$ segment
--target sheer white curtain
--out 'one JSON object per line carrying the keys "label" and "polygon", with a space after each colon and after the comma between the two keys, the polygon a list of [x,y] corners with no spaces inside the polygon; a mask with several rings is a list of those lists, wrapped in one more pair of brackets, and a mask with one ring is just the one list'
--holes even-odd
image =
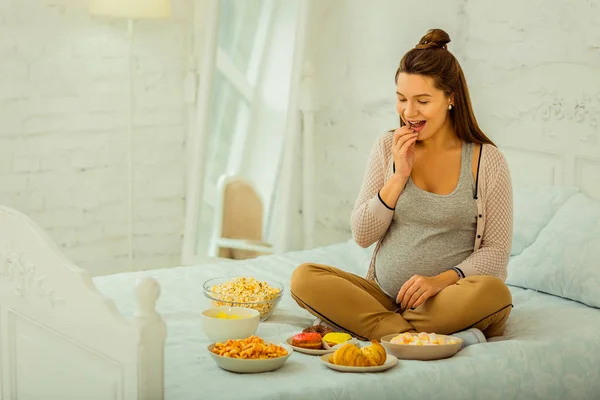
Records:
{"label": "sheer white curtain", "polygon": [[[203,51],[204,59],[200,73],[211,74],[199,86],[198,118],[191,135],[192,157],[196,159],[191,165],[186,214],[186,228],[182,261],[186,264],[198,262],[205,258],[213,225],[217,185],[220,176],[226,173],[243,175],[253,182],[264,202],[266,240],[272,240],[276,234],[271,224],[278,184],[282,177],[279,172],[289,123],[290,109],[297,107],[290,101],[294,78],[294,58],[297,51],[297,30],[301,0],[204,0],[212,4],[215,24],[206,28],[204,46],[214,48]],[[210,14],[204,20],[210,22]]]}

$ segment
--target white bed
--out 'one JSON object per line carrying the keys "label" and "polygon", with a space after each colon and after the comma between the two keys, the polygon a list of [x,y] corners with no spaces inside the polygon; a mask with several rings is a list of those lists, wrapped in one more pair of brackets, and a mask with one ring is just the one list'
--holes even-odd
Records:
{"label": "white bed", "polygon": [[[296,264],[310,261],[330,264],[364,275],[370,253],[349,242],[324,248],[250,260],[107,276],[92,280],[87,273],[68,262],[35,223],[14,210],[0,207],[0,399],[150,399],[243,398],[247,399],[366,398],[463,398],[588,399],[600,397],[600,309],[564,297],[511,286],[515,305],[504,340],[470,347],[450,359],[426,363],[402,361],[399,366],[385,373],[357,375],[329,371],[315,358],[295,353],[281,370],[260,376],[232,374],[218,369],[206,352],[207,341],[201,333],[198,315],[206,305],[200,288],[205,279],[226,274],[258,274],[282,281],[287,293],[272,318],[260,326],[257,333],[265,338],[282,340],[312,322],[312,318],[294,304],[287,291],[290,273]],[[551,267],[567,270],[573,266],[544,246],[563,231],[577,238],[576,225],[552,226],[554,218],[563,221],[562,211],[576,194],[562,187],[573,186],[592,198],[600,199],[600,135],[596,118],[598,102],[584,93],[600,93],[600,87],[592,87],[599,70],[560,65],[544,65],[545,75],[535,68],[488,89],[480,100],[491,108],[480,117],[492,126],[495,119],[506,121],[506,116],[516,116],[494,136],[509,161],[515,186],[537,186],[541,189],[516,192],[516,240],[521,247],[510,262],[521,267],[552,254]],[[596,221],[583,221],[591,230],[583,248],[569,242],[551,248],[566,255],[595,251],[592,244],[600,241],[600,218]],[[591,85],[578,91],[562,81],[537,81],[550,73],[560,76],[575,73]],[[591,282],[600,282],[597,258],[584,265],[592,276]],[[514,89],[528,87],[522,98],[509,102],[502,99],[514,98]],[[568,289],[574,278],[571,274],[556,290]],[[559,192],[547,192],[542,186],[556,186]],[[513,269],[513,276],[519,277],[520,269]],[[161,290],[155,313],[154,302]],[[554,88],[541,90],[551,83]],[[520,276],[523,282],[532,277]]]}
{"label": "white bed", "polygon": [[[117,310],[113,302],[101,295],[87,272],[70,263],[37,225],[27,217],[14,210],[0,206],[0,399],[142,399],[159,398],[152,395],[163,392],[163,357],[166,328],[160,316],[153,309],[159,294],[159,284],[151,279],[141,279],[134,291],[139,304],[132,318],[126,320]],[[133,288],[127,290],[133,295]]]}
{"label": "white bed", "polygon": [[[283,340],[312,322],[312,317],[294,304],[287,291],[291,270],[299,263],[309,261],[336,265],[354,272],[364,274],[370,253],[350,242],[312,250],[240,262],[184,267],[146,272],[127,273],[95,278],[93,283],[105,295],[116,302],[118,311],[94,294],[80,314],[75,313],[75,306],[69,311],[78,318],[70,323],[64,320],[55,328],[71,338],[42,329],[37,323],[51,324],[53,320],[37,314],[35,323],[22,316],[12,330],[5,328],[6,315],[11,314],[3,302],[3,338],[10,337],[12,341],[3,340],[3,398],[60,399],[73,398],[134,398],[151,399],[160,398],[160,376],[140,381],[134,370],[157,367],[161,356],[143,359],[144,349],[138,349],[136,328],[118,315],[134,320],[139,307],[133,288],[140,279],[157,279],[163,290],[157,308],[168,327],[164,360],[165,399],[304,399],[314,397],[332,399],[396,398],[400,391],[405,399],[490,398],[558,399],[595,398],[600,388],[600,310],[555,296],[512,287],[515,305],[505,337],[500,341],[469,347],[448,360],[433,362],[402,361],[398,367],[384,373],[359,375],[338,373],[327,369],[317,358],[297,353],[278,371],[257,376],[233,374],[219,369],[206,352],[209,343],[202,333],[199,321],[200,310],[208,306],[200,290],[203,280],[222,275],[258,275],[282,281],[285,285],[286,295],[271,319],[260,325],[257,334],[268,339]],[[29,362],[19,362],[14,369],[10,363],[34,355],[39,366]],[[69,285],[93,289],[79,277]],[[53,313],[67,304],[66,299],[47,309]],[[107,347],[91,349],[101,340],[107,341]],[[16,383],[19,395],[8,391]],[[131,382],[143,389],[137,393]],[[123,327],[123,331],[110,329],[111,326]],[[30,300],[39,298],[36,293],[31,293]],[[101,320],[90,317],[106,314]],[[11,378],[11,369],[19,379]],[[88,308],[94,303],[96,310]]]}
{"label": "white bed", "polygon": [[[305,399],[309,398],[332,399],[382,399],[386,398],[421,399],[485,398],[494,399],[520,398],[557,399],[594,398],[591,394],[600,393],[600,310],[557,297],[512,287],[515,306],[504,341],[468,347],[449,360],[434,362],[401,361],[398,367],[384,373],[359,375],[334,372],[321,365],[318,358],[297,353],[278,371],[258,376],[233,374],[219,369],[207,353],[206,347],[209,343],[202,333],[198,316],[206,303],[199,288],[204,280],[214,276],[247,274],[264,276],[282,281],[285,286],[286,294],[273,318],[260,325],[257,335],[281,341],[312,323],[311,315],[297,307],[287,291],[290,272],[299,263],[309,261],[339,266],[356,273],[365,274],[369,253],[351,242],[308,251],[291,253],[281,257],[271,256],[245,262],[197,266],[143,273],[126,274],[97,278],[95,282],[102,292],[115,299],[124,315],[131,315],[135,309],[135,302],[128,289],[139,277],[152,275],[162,284],[163,292],[158,308],[169,328],[165,357],[166,399]],[[578,337],[582,343],[573,343],[573,337]],[[240,398],[239,389],[245,390]]]}

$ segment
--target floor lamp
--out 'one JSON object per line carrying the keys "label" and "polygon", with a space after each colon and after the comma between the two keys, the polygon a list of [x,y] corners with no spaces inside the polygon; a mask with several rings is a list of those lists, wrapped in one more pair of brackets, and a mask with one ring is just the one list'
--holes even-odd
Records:
{"label": "floor lamp", "polygon": [[129,43],[128,50],[128,140],[128,222],[129,226],[128,235],[128,246],[129,270],[133,269],[133,240],[134,218],[134,209],[133,205],[134,199],[133,158],[133,128],[134,98],[134,58],[133,49],[134,27],[134,20],[141,19],[149,19],[168,18],[171,14],[171,9],[170,0],[91,0],[90,7],[91,14],[99,16],[126,19],[128,22],[128,39]]}

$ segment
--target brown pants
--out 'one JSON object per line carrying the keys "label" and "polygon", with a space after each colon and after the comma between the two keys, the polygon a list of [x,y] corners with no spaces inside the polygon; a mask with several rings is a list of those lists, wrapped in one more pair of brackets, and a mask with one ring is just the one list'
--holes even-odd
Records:
{"label": "brown pants", "polygon": [[291,295],[301,307],[325,321],[363,340],[379,340],[387,334],[409,332],[434,332],[440,334],[449,334],[473,327],[482,331],[486,337],[500,336],[503,332],[512,307],[512,297],[506,285],[498,278],[480,275],[467,277],[446,288],[414,310],[405,310],[402,314],[394,312],[400,307],[380,289],[377,283],[330,266],[315,264],[302,264],[294,270],[291,280]]}

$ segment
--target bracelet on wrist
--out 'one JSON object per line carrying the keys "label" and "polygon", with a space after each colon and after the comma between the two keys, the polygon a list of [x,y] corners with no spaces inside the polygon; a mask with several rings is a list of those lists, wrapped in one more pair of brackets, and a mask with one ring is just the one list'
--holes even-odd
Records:
{"label": "bracelet on wrist", "polygon": [[456,272],[459,278],[459,280],[465,278],[465,276],[463,272],[457,267],[452,267],[451,269]]}

